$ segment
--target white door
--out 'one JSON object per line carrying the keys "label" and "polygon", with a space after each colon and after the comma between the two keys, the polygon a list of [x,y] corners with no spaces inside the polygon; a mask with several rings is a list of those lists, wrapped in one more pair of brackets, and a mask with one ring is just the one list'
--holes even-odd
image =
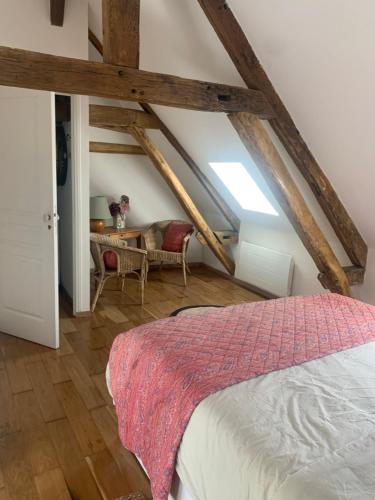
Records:
{"label": "white door", "polygon": [[46,92],[0,87],[0,331],[54,348],[59,347],[57,271],[57,243],[55,153],[54,94]]}

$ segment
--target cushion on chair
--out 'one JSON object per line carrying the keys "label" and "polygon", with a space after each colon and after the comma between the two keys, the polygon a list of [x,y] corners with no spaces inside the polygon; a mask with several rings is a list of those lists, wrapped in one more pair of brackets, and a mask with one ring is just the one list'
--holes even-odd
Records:
{"label": "cushion on chair", "polygon": [[105,251],[103,255],[103,258],[105,266],[107,270],[117,270],[117,256],[115,252],[109,251]]}
{"label": "cushion on chair", "polygon": [[176,252],[181,252],[183,245],[183,241],[186,235],[193,231],[193,227],[191,224],[172,221],[168,225],[165,231],[163,240],[161,248],[165,251]]}

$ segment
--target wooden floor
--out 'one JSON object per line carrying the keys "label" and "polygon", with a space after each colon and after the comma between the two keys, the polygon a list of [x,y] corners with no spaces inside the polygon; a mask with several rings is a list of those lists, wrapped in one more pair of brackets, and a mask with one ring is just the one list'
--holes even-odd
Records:
{"label": "wooden floor", "polygon": [[225,305],[260,300],[258,296],[219,276],[204,268],[195,268],[186,288],[182,287],[182,274],[179,270],[151,271],[143,309],[137,302],[139,297],[136,283],[130,280],[126,295],[118,291],[116,279],[109,282],[94,314],[90,317],[72,318],[65,303],[61,303],[61,348],[55,351],[0,333],[0,500],[9,499],[15,500],[32,499],[54,500],[77,499],[87,500],[112,499],[134,492],[143,491],[147,498],[151,498],[148,480],[132,455],[123,448],[118,438],[115,410],[106,389],[104,374],[112,341],[116,335],[137,325],[167,316],[175,309],[186,305],[207,304]]}

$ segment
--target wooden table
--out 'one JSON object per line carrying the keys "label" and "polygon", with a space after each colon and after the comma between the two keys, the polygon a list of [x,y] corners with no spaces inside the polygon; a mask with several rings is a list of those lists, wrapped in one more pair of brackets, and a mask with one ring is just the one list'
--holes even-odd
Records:
{"label": "wooden table", "polygon": [[111,238],[128,240],[133,238],[137,240],[137,248],[142,248],[142,232],[148,227],[143,227],[137,226],[139,227],[127,227],[123,229],[116,229],[112,227],[105,227],[103,234]]}

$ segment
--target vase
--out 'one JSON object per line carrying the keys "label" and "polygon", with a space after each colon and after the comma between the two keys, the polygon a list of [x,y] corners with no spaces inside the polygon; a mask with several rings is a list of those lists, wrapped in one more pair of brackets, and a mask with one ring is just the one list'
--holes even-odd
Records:
{"label": "vase", "polygon": [[125,227],[125,214],[119,214],[115,216],[113,216],[113,227],[118,230],[126,228]]}

